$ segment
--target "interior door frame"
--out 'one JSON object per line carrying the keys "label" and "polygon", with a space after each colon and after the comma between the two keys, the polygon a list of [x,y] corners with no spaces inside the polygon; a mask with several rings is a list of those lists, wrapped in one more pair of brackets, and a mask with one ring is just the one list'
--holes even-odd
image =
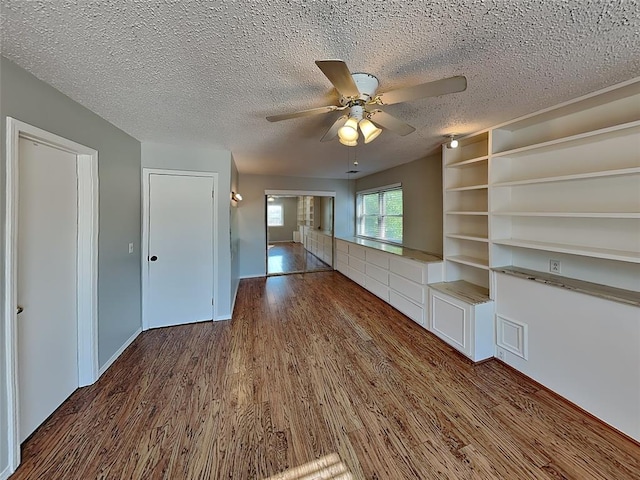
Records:
{"label": "interior door frame", "polygon": [[5,213],[4,252],[5,256],[4,275],[4,309],[2,318],[5,337],[5,356],[4,361],[7,397],[6,411],[8,424],[7,439],[10,471],[14,472],[20,463],[19,418],[17,311],[17,258],[19,154],[19,139],[24,138],[77,155],[77,189],[78,209],[77,254],[77,272],[76,289],[77,293],[78,367],[78,387],[89,385],[97,380],[99,373],[98,361],[97,312],[98,285],[97,281],[98,261],[98,151],[10,117],[6,120]]}
{"label": "interior door frame", "polygon": [[188,176],[211,177],[213,181],[213,189],[212,200],[213,216],[212,220],[213,278],[211,295],[213,299],[212,314],[212,319],[216,320],[218,316],[217,312],[218,306],[217,286],[218,272],[218,245],[217,238],[218,218],[216,192],[218,192],[218,173],[214,172],[179,170],[149,168],[142,168],[142,205],[143,209],[142,216],[142,236],[141,259],[142,283],[142,329],[147,331],[150,327],[150,323],[147,316],[148,308],[149,281],[148,268],[148,260],[149,252],[148,248],[149,240],[150,186],[150,176],[154,174],[180,176]]}

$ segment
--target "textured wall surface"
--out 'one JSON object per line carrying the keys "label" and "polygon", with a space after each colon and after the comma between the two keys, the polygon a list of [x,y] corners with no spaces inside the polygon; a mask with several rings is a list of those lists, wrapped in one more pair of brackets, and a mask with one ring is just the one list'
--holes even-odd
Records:
{"label": "textured wall surface", "polygon": [[336,114],[267,123],[267,115],[333,104],[337,97],[331,85],[315,65],[313,60],[341,58],[356,72],[369,72],[380,78],[380,92],[457,75],[469,78],[466,92],[385,107],[386,111],[415,126],[417,131],[403,138],[387,131],[371,144],[358,146],[361,176],[420,158],[437,147],[446,133],[470,133],[634,77],[640,73],[640,18],[637,1],[599,0],[542,1],[538,0],[442,0],[422,1],[388,0],[305,1],[301,0],[242,1],[230,0],[209,1],[159,0],[138,1],[2,0],[1,53],[141,141],[217,146],[232,151],[240,173],[345,178],[345,147],[335,142],[319,143]]}

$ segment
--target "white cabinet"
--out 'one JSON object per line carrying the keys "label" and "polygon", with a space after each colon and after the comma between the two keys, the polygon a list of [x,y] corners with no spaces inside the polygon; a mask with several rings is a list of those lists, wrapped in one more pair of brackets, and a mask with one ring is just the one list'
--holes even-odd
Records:
{"label": "white cabinet", "polygon": [[462,281],[434,284],[429,287],[429,303],[431,324],[429,329],[439,337],[475,362],[494,357],[494,308],[493,301],[487,300],[487,295],[483,290],[477,289]]}
{"label": "white cabinet", "polygon": [[[303,226],[304,247],[309,252],[328,265],[333,266],[333,236],[326,232],[314,230],[307,226]],[[340,271],[340,266],[336,264],[336,268]]]}
{"label": "white cabinet", "polygon": [[427,298],[427,284],[433,282],[441,282],[443,275],[443,266],[442,261],[423,262],[395,254],[337,239],[336,243],[337,257],[337,270],[365,288],[425,328],[429,326]]}

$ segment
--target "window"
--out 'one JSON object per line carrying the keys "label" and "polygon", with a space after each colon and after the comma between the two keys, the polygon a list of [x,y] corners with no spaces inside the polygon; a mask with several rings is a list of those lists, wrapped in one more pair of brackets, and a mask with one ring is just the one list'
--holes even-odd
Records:
{"label": "window", "polygon": [[283,205],[267,205],[267,224],[269,227],[280,226],[284,226],[283,211]]}
{"label": "window", "polygon": [[395,243],[402,243],[403,235],[403,201],[402,186],[394,185],[371,191],[357,192],[357,235]]}

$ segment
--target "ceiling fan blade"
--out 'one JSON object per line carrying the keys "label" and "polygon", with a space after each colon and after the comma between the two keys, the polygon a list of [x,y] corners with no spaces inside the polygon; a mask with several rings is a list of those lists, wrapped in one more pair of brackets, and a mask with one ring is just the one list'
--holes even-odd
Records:
{"label": "ceiling fan blade", "polygon": [[339,110],[342,110],[347,107],[329,106],[324,106],[326,107],[321,107],[290,113],[271,116],[266,117],[267,120],[271,122],[276,122],[289,119],[320,114],[328,113]]}
{"label": "ceiling fan blade", "polygon": [[324,142],[332,140],[337,136],[338,131],[346,122],[348,118],[348,115],[343,115],[338,118],[330,128],[321,139],[320,142]]}
{"label": "ceiling fan blade", "polygon": [[349,70],[344,61],[340,60],[321,60],[315,62],[316,64],[335,87],[342,96],[349,97],[359,97],[360,93],[353,79]]}
{"label": "ceiling fan blade", "polygon": [[423,98],[437,96],[464,91],[467,87],[467,81],[465,76],[456,76],[448,78],[404,88],[390,91],[377,95],[383,105],[388,105],[415,100]]}
{"label": "ceiling fan blade", "polygon": [[409,125],[395,117],[380,110],[374,110],[370,112],[370,121],[401,136],[407,135],[415,131],[415,128]]}

